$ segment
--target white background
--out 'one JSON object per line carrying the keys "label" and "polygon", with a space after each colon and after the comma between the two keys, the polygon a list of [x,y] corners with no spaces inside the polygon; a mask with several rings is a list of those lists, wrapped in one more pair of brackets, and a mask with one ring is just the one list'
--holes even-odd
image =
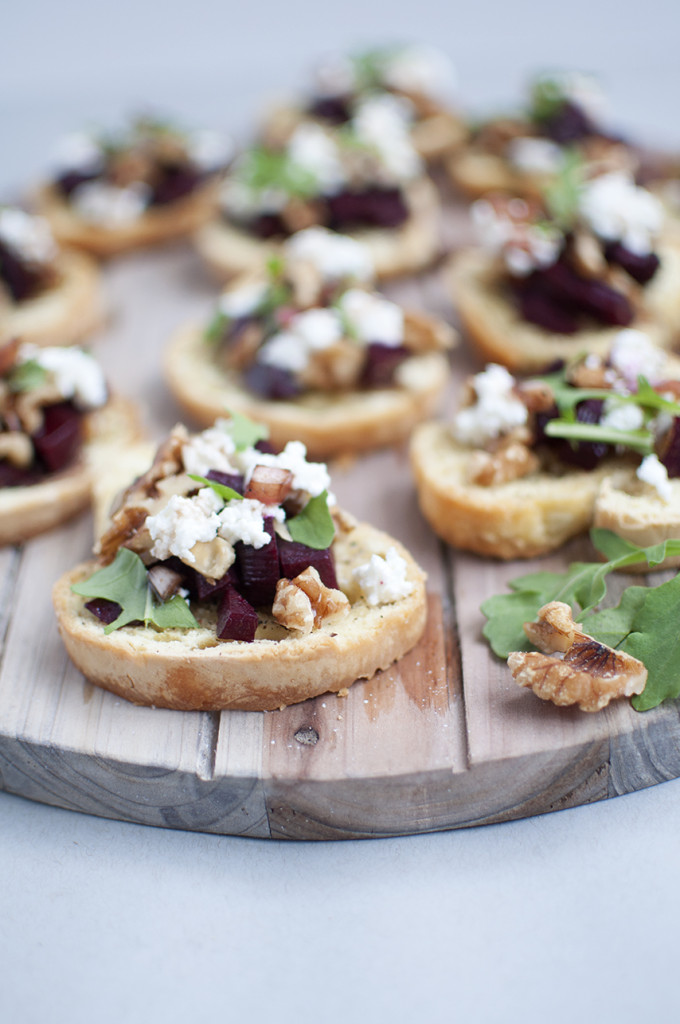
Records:
{"label": "white background", "polygon": [[[330,1021],[619,1022],[676,1020],[680,829],[680,782],[671,782],[629,797],[513,824],[405,839],[321,844],[290,844],[176,833],[84,817],[0,794],[0,1021],[112,1024],[157,1021]],[[243,134],[264,99],[295,88],[316,56],[333,48],[413,38],[438,44],[457,61],[462,101],[476,111],[513,105],[527,70],[572,66],[598,72],[611,98],[614,121],[655,143],[680,148],[679,16],[676,0],[619,3],[476,0],[463,4],[422,0],[395,9],[393,3],[219,2],[14,2],[3,11],[0,45],[0,188],[7,195],[39,175],[46,151],[61,132],[151,105]]]}

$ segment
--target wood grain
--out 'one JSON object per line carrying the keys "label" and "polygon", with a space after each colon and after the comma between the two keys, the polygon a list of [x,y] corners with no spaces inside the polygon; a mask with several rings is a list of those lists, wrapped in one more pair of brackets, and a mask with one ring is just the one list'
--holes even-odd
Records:
{"label": "wood grain", "polygon": [[[625,702],[594,716],[547,706],[516,685],[482,640],[480,602],[517,574],[531,571],[533,563],[500,564],[446,549],[430,532],[418,512],[404,446],[334,465],[332,478],[340,504],[404,541],[428,573],[430,619],[423,642],[396,666],[352,687],[346,697],[327,695],[274,713],[185,713],[136,707],[88,684],[68,662],[57,634],[50,598],[51,581],[90,551],[93,527],[87,514],[54,533],[0,553],[0,788],[40,801],[93,814],[159,826],[265,838],[328,839],[398,835],[501,821],[616,796],[680,775],[680,722],[676,703],[639,715]],[[111,318],[95,345],[116,390],[140,402],[149,433],[158,439],[180,416],[164,387],[158,369],[164,344],[180,323],[206,318],[214,298],[213,284],[187,246],[113,260],[105,271]],[[389,285],[389,293],[406,303],[452,317],[450,304],[436,271],[419,279]],[[450,208],[441,228],[449,245],[468,231],[463,212]],[[464,349],[454,353],[452,379],[445,408],[473,363]],[[540,564],[556,568],[587,551],[582,539]]]}

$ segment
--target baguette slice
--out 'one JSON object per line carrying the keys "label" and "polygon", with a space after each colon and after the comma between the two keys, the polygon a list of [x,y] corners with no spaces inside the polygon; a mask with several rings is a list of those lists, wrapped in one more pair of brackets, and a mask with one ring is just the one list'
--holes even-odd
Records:
{"label": "baguette slice", "polygon": [[[523,320],[503,287],[502,274],[494,257],[485,250],[471,249],[457,255],[449,264],[448,273],[466,335],[474,351],[482,361],[500,363],[514,372],[530,373],[543,371],[557,360],[569,360],[585,352],[606,354],[621,327],[594,326],[570,335],[556,334]],[[630,325],[645,332],[652,342],[663,348],[670,348],[680,335],[680,246],[668,243],[660,247],[661,268],[644,290],[644,306],[640,317]]]}
{"label": "baguette slice", "polygon": [[[370,252],[378,278],[384,279],[418,271],[430,265],[439,254],[439,203],[435,187],[429,179],[421,178],[406,188],[406,196],[410,214],[402,226],[393,229],[383,228],[363,229],[345,233],[365,244]],[[224,281],[241,272],[261,271],[269,259],[279,253],[282,244],[269,240],[261,240],[221,219],[212,219],[195,234],[195,242],[198,252],[220,281]]]}
{"label": "baguette slice", "polygon": [[24,342],[40,345],[66,345],[80,343],[102,325],[104,318],[104,308],[99,276],[99,270],[95,262],[84,254],[74,251],[63,250],[59,254],[56,265],[59,276],[57,283],[36,297],[13,303],[0,313],[0,340],[7,340],[18,337]]}
{"label": "baguette slice", "polygon": [[[221,369],[198,327],[185,327],[173,338],[166,353],[164,367],[167,383],[182,408],[201,426],[208,426],[231,409],[267,425],[270,432],[269,439],[277,448],[292,440],[301,440],[314,458],[324,459],[341,454],[359,452],[398,442],[409,436],[416,424],[428,418],[435,412],[449,377],[449,363],[446,355],[438,351],[425,352],[409,357],[397,370],[397,384],[393,387],[360,391],[330,392],[312,391],[293,400],[277,401],[259,398],[241,385],[238,375]],[[442,333],[449,343],[454,336],[447,324],[427,319],[433,333]],[[426,320],[418,315],[419,323]]]}
{"label": "baguette slice", "polygon": [[56,527],[85,508],[90,501],[93,481],[92,460],[104,458],[120,444],[125,444],[138,438],[140,433],[138,413],[133,405],[124,399],[114,397],[105,406],[85,416],[85,443],[78,461],[66,470],[48,477],[44,481],[28,486],[0,488],[0,545],[20,543],[35,535]]}
{"label": "baguette slice", "polygon": [[[598,492],[594,509],[593,526],[610,530],[639,547],[646,547],[674,538],[680,538],[680,478],[670,479],[671,493],[669,500],[664,500],[650,487],[638,479],[634,470],[622,468],[604,479]],[[668,569],[680,566],[680,557],[666,559],[658,568]],[[627,572],[647,572],[649,567],[643,566],[628,568]]]}
{"label": "baguette slice", "polygon": [[163,206],[151,207],[132,223],[119,225],[103,225],[86,220],[79,216],[77,210],[63,198],[53,186],[46,184],[37,190],[36,205],[40,213],[48,220],[55,238],[61,244],[81,249],[98,257],[108,257],[121,253],[173,240],[191,234],[212,216],[216,208],[219,189],[219,181],[210,181],[185,197]]}
{"label": "baguette slice", "polygon": [[[79,670],[94,683],[134,703],[183,710],[271,710],[331,691],[337,691],[388,666],[418,643],[424,629],[426,612],[425,576],[404,548],[380,531],[340,514],[340,524],[333,546],[339,585],[351,600],[351,608],[345,616],[333,619],[302,638],[290,635],[270,617],[261,615],[255,642],[218,641],[209,621],[210,611],[203,612],[201,629],[157,631],[129,625],[106,635],[103,626],[83,607],[83,599],[71,591],[72,584],[89,576],[97,565],[85,562],[60,578],[54,586],[53,597],[59,629],[68,653]],[[373,553],[384,554],[390,546],[395,546],[408,565],[407,577],[413,584],[412,594],[394,603],[371,607],[357,593],[351,569],[367,561]]]}

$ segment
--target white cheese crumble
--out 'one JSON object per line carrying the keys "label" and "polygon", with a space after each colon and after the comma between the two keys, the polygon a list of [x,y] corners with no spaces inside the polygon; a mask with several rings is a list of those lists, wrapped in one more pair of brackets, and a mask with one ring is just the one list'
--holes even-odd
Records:
{"label": "white cheese crumble", "polygon": [[378,157],[384,168],[399,181],[412,179],[422,171],[422,163],[410,140],[409,125],[412,109],[408,101],[387,93],[370,97],[359,104],[352,120],[352,128],[359,142],[372,149]]}
{"label": "white cheese crumble", "polygon": [[568,71],[557,74],[554,79],[563,96],[575,104],[594,121],[600,120],[606,112],[607,102],[598,81],[594,76],[578,71]]}
{"label": "white cheese crumble", "polygon": [[257,362],[294,373],[300,373],[306,368],[309,362],[309,352],[299,336],[288,330],[278,332],[269,338],[260,348],[257,353]]}
{"label": "white cheese crumble", "polygon": [[358,289],[349,289],[338,299],[338,304],[350,328],[358,340],[365,343],[372,342],[380,342],[386,345],[396,346],[402,344],[404,336],[404,315],[401,307],[380,296]]}
{"label": "white cheese crumble", "polygon": [[226,473],[238,473],[239,470],[232,458],[235,452],[235,445],[226,428],[228,421],[217,420],[215,426],[193,436],[182,446],[182,459],[186,473],[204,476],[212,469]]}
{"label": "white cheese crumble", "polygon": [[297,314],[291,318],[287,330],[279,332],[268,339],[258,352],[257,357],[259,362],[285,369],[294,373],[302,372],[307,366],[312,352],[326,349],[340,340],[343,335],[342,321],[335,309],[313,308]]}
{"label": "white cheese crumble", "polygon": [[107,385],[102,368],[91,354],[79,348],[71,347],[42,347],[24,343],[18,355],[18,363],[24,363],[30,360],[36,362],[49,372],[56,387],[65,399],[73,400],[77,407],[82,410],[88,410],[100,407],[106,403],[108,395]]}
{"label": "white cheese crumble", "polygon": [[101,147],[93,137],[84,132],[74,132],[62,137],[57,143],[51,155],[50,164],[54,173],[59,174],[68,171],[81,171],[94,172],[104,168],[104,160]]}
{"label": "white cheese crumble", "polygon": [[319,65],[313,70],[313,85],[315,94],[321,98],[349,95],[353,92],[356,86],[356,78],[353,64],[350,58],[340,54],[331,54]]}
{"label": "white cheese crumble", "polygon": [[368,562],[354,569],[353,574],[368,605],[372,606],[393,603],[411,594],[415,585],[407,579],[407,564],[392,545],[387,551],[385,557],[373,554]]}
{"label": "white cheese crumble", "polygon": [[631,402],[622,402],[612,398],[605,401],[604,409],[599,421],[599,425],[607,428],[624,431],[632,431],[640,429],[644,424],[644,415],[642,409],[637,405]]}
{"label": "white cheese crumble", "polygon": [[44,218],[31,215],[16,207],[2,207],[0,211],[0,240],[24,259],[39,264],[48,264],[57,256],[57,248],[48,223]]}
{"label": "white cheese crumble", "polygon": [[454,438],[463,444],[478,447],[526,423],[528,414],[526,406],[513,392],[515,380],[505,367],[495,364],[489,364],[486,370],[472,377],[472,383],[476,396],[476,403],[462,409],[456,414],[451,428]]}
{"label": "white cheese crumble", "polygon": [[425,45],[412,45],[398,48],[387,55],[384,65],[383,78],[385,84],[392,88],[437,99],[444,99],[456,88],[457,76],[453,63],[447,55],[437,48]]}
{"label": "white cheese crumble", "polygon": [[224,291],[219,298],[218,307],[223,314],[231,318],[237,318],[247,316],[253,312],[261,303],[267,291],[267,284],[263,281],[248,281],[242,284]]}
{"label": "white cheese crumble", "polygon": [[501,255],[510,273],[516,276],[526,276],[534,270],[552,265],[558,258],[563,242],[562,235],[558,228],[547,225],[539,227],[522,220],[529,212],[525,200],[515,199],[508,204],[507,213],[499,210],[488,200],[479,200],[472,204],[471,215],[483,245],[493,252]]}
{"label": "white cheese crumble", "polygon": [[120,188],[104,181],[90,181],[77,186],[70,195],[70,202],[82,218],[97,224],[105,224],[113,226],[123,226],[133,223],[142,215],[146,208],[152,191],[146,184],[139,182]]}
{"label": "white cheese crumble", "polygon": [[[280,454],[263,453],[254,449],[246,449],[235,454],[235,459],[248,484],[256,464],[289,470],[293,474],[292,489],[306,491],[313,498],[330,488],[330,477],[326,464],[320,463],[308,462],[306,458],[306,446],[301,442],[290,440]],[[336,504],[334,497],[329,494],[328,499],[330,505]]]}
{"label": "white cheese crumble", "polygon": [[284,252],[286,263],[290,266],[300,262],[313,264],[320,272],[325,281],[331,281],[347,278],[353,278],[360,281],[370,281],[374,278],[375,270],[370,252],[364,244],[348,236],[333,232],[326,228],[318,226],[309,228],[296,233],[284,243]]}
{"label": "white cheese crumble", "polygon": [[145,524],[153,541],[151,555],[159,560],[163,560],[173,555],[189,563],[195,562],[195,557],[191,550],[197,542],[208,542],[216,538],[220,522],[217,513],[223,502],[212,488],[207,487],[200,490],[197,495],[189,497],[174,495],[170,498],[166,506],[156,514],[147,517]]}
{"label": "white cheese crumble", "polygon": [[213,129],[197,129],[189,134],[186,141],[187,149],[187,154],[192,163],[200,170],[206,172],[216,171],[227,164],[233,154],[233,146],[230,140],[223,134]]}
{"label": "white cheese crumble", "polygon": [[636,389],[638,377],[642,375],[653,385],[663,378],[667,360],[665,353],[654,345],[648,335],[639,330],[628,328],[617,332],[610,349],[609,362],[614,370],[622,377],[630,389]]}
{"label": "white cheese crumble", "polygon": [[218,535],[233,545],[239,541],[258,549],[262,548],[270,542],[271,538],[264,525],[264,517],[272,517],[280,522],[284,522],[285,514],[283,509],[278,506],[267,506],[257,500],[244,498],[243,500],[233,499],[227,503],[218,516],[219,523]]}
{"label": "white cheese crumble", "polygon": [[580,213],[593,232],[606,241],[618,241],[636,255],[645,255],[651,252],[654,239],[658,236],[663,224],[663,206],[657,198],[645,189],[637,186],[630,175],[623,172],[612,172],[593,179],[584,186],[579,203]]}
{"label": "white cheese crumble", "polygon": [[667,502],[670,501],[672,494],[672,486],[666,468],[659,460],[655,453],[645,456],[637,470],[636,474],[639,479],[655,488],[661,499]]}
{"label": "white cheese crumble", "polygon": [[552,175],[557,173],[562,163],[564,156],[563,151],[559,145],[551,140],[534,137],[518,137],[509,142],[507,150],[507,157],[511,164],[519,171],[530,174]]}
{"label": "white cheese crumble", "polygon": [[287,145],[287,153],[291,161],[312,176],[316,182],[321,193],[326,195],[335,193],[341,189],[345,181],[345,176],[336,144],[321,126],[311,123],[302,123],[294,132]]}

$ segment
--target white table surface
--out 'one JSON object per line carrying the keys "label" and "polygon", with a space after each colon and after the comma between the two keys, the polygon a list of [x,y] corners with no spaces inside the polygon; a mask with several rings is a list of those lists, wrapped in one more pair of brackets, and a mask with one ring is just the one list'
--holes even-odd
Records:
{"label": "white table surface", "polygon": [[[115,1024],[206,1018],[230,1021],[469,1021],[480,1022],[663,1021],[677,1019],[678,855],[680,851],[680,780],[628,797],[505,825],[401,839],[344,843],[288,844],[158,830],[77,815],[0,793],[0,1021]],[[678,32],[680,17],[675,0],[614,4],[577,0],[567,5],[479,0],[467,6],[424,0],[403,9],[381,0],[369,6],[353,0],[329,7],[306,0],[246,5],[213,2],[100,4],[39,1],[14,4],[4,12],[0,64],[0,196],[39,175],[45,151],[61,132],[151,104],[242,133],[266,96],[302,81],[314,56],[331,48],[413,37],[445,47],[458,64],[463,100],[478,109],[511,104],[527,71],[547,67],[580,67],[599,73],[607,89],[616,121],[654,142],[680,147]]]}

